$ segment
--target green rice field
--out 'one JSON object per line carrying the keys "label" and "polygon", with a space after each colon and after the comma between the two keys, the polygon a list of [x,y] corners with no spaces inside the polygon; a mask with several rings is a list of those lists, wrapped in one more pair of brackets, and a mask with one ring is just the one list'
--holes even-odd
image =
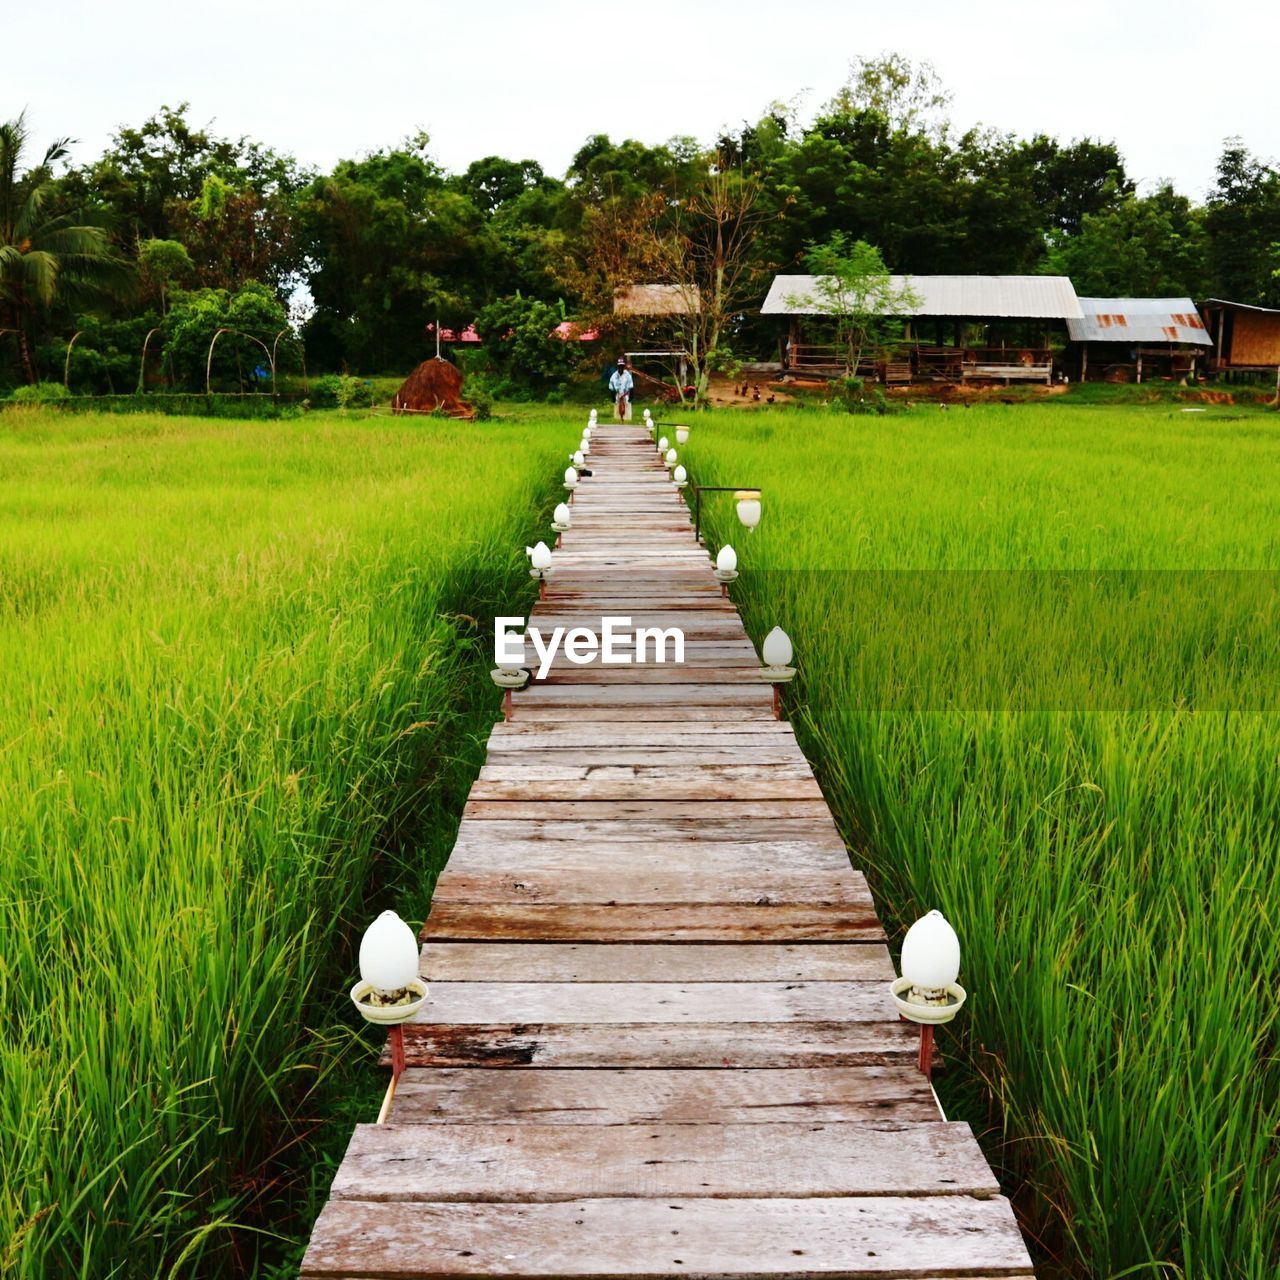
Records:
{"label": "green rice field", "polygon": [[1280,670],[1280,420],[1263,412],[1088,406],[1057,403],[840,418],[817,411],[712,414],[696,421],[685,455],[694,483],[760,486],[763,523],[750,536],[735,523],[730,501],[709,501],[710,545],[732,541],[743,573],[734,591],[756,640],[778,623],[794,638],[799,675],[787,707],[858,862],[867,866],[885,925],[897,936],[922,911],[939,906],[959,930],[969,1005],[940,1041],[953,1066],[938,1082],[949,1116],[971,1121],[1000,1170],[1047,1275],[1260,1280],[1277,1274],[1280,980],[1280,732],[1275,691]]}
{"label": "green rice field", "polygon": [[[531,598],[521,548],[546,527],[577,410],[525,406],[478,425],[323,414],[285,423],[0,412],[0,1086],[0,1274],[24,1277],[290,1275],[353,1120],[369,1118],[382,1082],[346,999],[360,928],[386,905],[421,920],[496,711],[488,617]],[[748,536],[726,497],[707,499],[707,543],[734,542],[743,574],[733,590],[756,640],[779,622],[793,637],[800,674],[784,700],[894,939],[922,911],[940,906],[960,932],[968,1006],[939,1039],[949,1068],[936,1079],[949,1116],[970,1121],[1002,1175],[1046,1277],[1262,1280],[1276,1274],[1280,889],[1280,420],[1262,411],[1072,404],[1067,400],[859,418],[815,408],[701,414],[682,453],[696,483],[760,486],[765,518]]]}
{"label": "green rice field", "polygon": [[360,929],[385,905],[422,919],[433,869],[446,852],[499,698],[487,679],[492,638],[479,612],[529,595],[522,548],[548,505],[561,449],[533,426],[312,418],[303,423],[240,423],[176,418],[74,416],[11,410],[0,415],[0,1019],[0,1275],[35,1278],[289,1274],[356,1113],[367,1119],[382,1083],[346,1002]]}

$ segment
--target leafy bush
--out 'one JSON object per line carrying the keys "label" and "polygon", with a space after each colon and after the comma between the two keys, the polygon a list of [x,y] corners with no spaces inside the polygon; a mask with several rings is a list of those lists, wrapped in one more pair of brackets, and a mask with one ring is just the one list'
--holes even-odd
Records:
{"label": "leafy bush", "polygon": [[535,299],[525,298],[518,293],[485,306],[474,322],[494,366],[504,380],[542,392],[560,386],[572,377],[581,359],[580,344],[550,335],[564,317],[560,309]]}
{"label": "leafy bush", "polygon": [[477,384],[464,389],[464,399],[474,408],[475,421],[488,421],[492,418],[494,399],[490,392],[482,385]]}
{"label": "leafy bush", "polygon": [[890,402],[879,388],[867,389],[863,380],[855,377],[834,380],[828,384],[831,391],[830,407],[855,415],[873,415],[880,416],[897,412],[897,407]]}
{"label": "leafy bush", "polygon": [[339,374],[327,374],[311,382],[310,403],[315,408],[366,408],[372,405],[372,386],[367,382],[349,375]]}
{"label": "leafy bush", "polygon": [[18,388],[11,395],[11,402],[15,404],[30,404],[51,405],[60,403],[71,398],[71,394],[66,386],[58,382],[44,381]]}

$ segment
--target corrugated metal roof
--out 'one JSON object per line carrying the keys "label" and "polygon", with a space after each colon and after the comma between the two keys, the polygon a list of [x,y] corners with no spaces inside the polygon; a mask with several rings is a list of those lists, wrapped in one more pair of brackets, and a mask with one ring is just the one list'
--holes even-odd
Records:
{"label": "corrugated metal roof", "polygon": [[[907,287],[919,298],[921,304],[904,314],[935,317],[1080,319],[1082,312],[1070,279],[1059,276],[920,275],[914,276],[894,275],[890,277],[895,292]],[[775,278],[760,312],[764,314],[786,315],[823,314],[822,302],[815,300],[816,277],[808,275],[780,275]]]}
{"label": "corrugated metal roof", "polygon": [[1212,342],[1192,301],[1188,298],[1082,298],[1080,303],[1084,318],[1067,322],[1069,335],[1073,341],[1143,343],[1177,343],[1211,346]]}
{"label": "corrugated metal roof", "polygon": [[1272,315],[1280,315],[1280,310],[1264,307],[1259,305],[1242,303],[1214,298],[1206,300],[1205,305],[1221,306],[1230,309],[1244,310]]}
{"label": "corrugated metal roof", "polygon": [[700,298],[696,290],[677,284],[655,284],[633,285],[616,291],[614,298],[614,313],[620,315],[645,316],[662,316],[695,314],[700,312]]}

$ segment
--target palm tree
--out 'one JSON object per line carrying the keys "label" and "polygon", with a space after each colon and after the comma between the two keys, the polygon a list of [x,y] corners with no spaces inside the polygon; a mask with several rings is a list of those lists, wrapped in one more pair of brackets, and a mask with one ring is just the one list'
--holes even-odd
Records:
{"label": "palm tree", "polygon": [[32,384],[37,378],[31,347],[31,334],[37,320],[57,301],[74,302],[117,289],[127,280],[127,264],[112,252],[106,231],[98,226],[77,225],[74,214],[53,210],[54,186],[53,165],[67,155],[67,139],[53,142],[38,165],[20,173],[20,167],[29,136],[24,114],[0,126],[0,329],[16,333],[24,374]]}

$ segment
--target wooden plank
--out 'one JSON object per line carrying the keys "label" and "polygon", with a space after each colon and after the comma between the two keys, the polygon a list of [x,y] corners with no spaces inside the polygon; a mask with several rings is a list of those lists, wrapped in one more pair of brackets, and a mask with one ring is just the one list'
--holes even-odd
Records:
{"label": "wooden plank", "polygon": [[606,845],[667,841],[695,845],[684,855],[696,862],[701,844],[730,842],[738,845],[804,842],[845,853],[845,847],[828,812],[812,817],[764,818],[716,815],[699,821],[697,817],[652,814],[644,817],[574,819],[562,813],[559,817],[506,820],[499,815],[491,818],[466,817],[458,830],[460,842],[516,840],[533,843],[594,841]]}
{"label": "wooden plank", "polygon": [[645,1277],[790,1277],[817,1273],[844,1278],[1013,1277],[1030,1275],[1030,1261],[1006,1200],[939,1195],[926,1201],[908,1197],[737,1200],[596,1198],[545,1204],[441,1203],[394,1204],[333,1200],[321,1213],[301,1267],[302,1280],[321,1277],[438,1278],[465,1276],[525,1277]]}
{"label": "wooden plank", "polygon": [[736,765],[722,764],[674,766],[614,765],[577,766],[546,762],[516,765],[496,764],[483,767],[470,792],[472,800],[524,800],[541,795],[553,796],[557,803],[614,799],[659,801],[717,799],[734,800],[746,791],[756,799],[819,799],[822,793],[807,764]]}
{"label": "wooden plank", "polygon": [[[481,1066],[497,1068],[738,1069],[915,1064],[918,1056],[918,1030],[903,1022],[754,1023],[743,1021],[730,1023],[640,1024],[543,1024],[528,1022],[483,1025],[409,1024],[405,1027],[406,1063],[411,1066]],[[382,1065],[390,1065],[385,1052]]]}
{"label": "wooden plank", "polygon": [[659,1024],[710,1023],[872,1022],[898,1016],[886,982],[686,983],[636,982],[628,983],[526,982],[434,982],[414,1022],[422,1024],[485,1025],[525,1020],[538,1023]]}
{"label": "wooden plank", "polygon": [[636,800],[619,798],[605,801],[561,801],[550,799],[534,799],[501,801],[469,800],[464,809],[464,818],[545,821],[565,820],[577,822],[600,819],[615,821],[626,819],[658,822],[675,819],[693,819],[711,823],[722,819],[727,825],[717,829],[734,833],[734,823],[744,819],[806,819],[831,822],[829,810],[822,799]]}
{"label": "wooden plank", "polygon": [[467,1201],[544,1203],[590,1197],[793,1198],[882,1195],[925,1197],[952,1195],[995,1196],[1000,1189],[966,1123],[936,1123],[892,1128],[808,1121],[796,1123],[598,1126],[477,1124],[424,1127],[416,1124],[358,1125],[330,1190],[333,1198],[366,1201]]}
{"label": "wooden plank", "polygon": [[811,903],[753,904],[648,903],[588,904],[575,903],[541,904],[459,903],[443,901],[433,906],[422,933],[423,940],[515,940],[601,942],[697,942],[830,942],[883,941],[885,935],[871,905]]}
{"label": "wooden plank", "polygon": [[746,1070],[577,1070],[497,1071],[478,1067],[411,1069],[401,1075],[391,1117],[396,1124],[455,1123],[594,1125],[744,1123],[806,1121],[878,1124],[935,1123],[942,1118],[927,1082],[914,1065]]}
{"label": "wooden plank", "polygon": [[813,903],[823,905],[871,905],[870,897],[850,872],[838,879],[832,871],[779,873],[771,869],[748,865],[731,874],[702,870],[682,873],[677,863],[664,870],[633,871],[625,866],[569,876],[558,870],[469,870],[451,862],[437,882],[432,903],[553,904],[582,904],[695,903],[756,905]]}
{"label": "wooden plank", "polygon": [[839,944],[775,944],[509,943],[452,943],[435,941],[423,945],[419,973],[428,981],[467,981],[611,983],[708,981],[713,982],[891,982],[897,976],[885,946],[873,943]]}
{"label": "wooden plank", "polygon": [[[806,899],[846,893],[839,885],[856,883],[862,893],[862,876],[852,871],[845,849],[823,840],[782,840],[766,848],[751,842],[703,840],[698,845],[696,861],[683,842],[633,840],[620,847],[586,847],[570,842],[532,838],[503,841],[477,831],[482,824],[464,824],[444,872],[455,892],[462,878],[502,874],[520,878],[553,877],[558,898],[588,886],[591,877],[688,876],[691,886],[721,878],[731,882],[744,881],[753,902],[762,896],[787,901],[786,885],[795,885],[790,900],[799,892]],[[599,895],[593,888],[590,896],[570,900],[610,901],[616,894]],[[666,901],[689,900],[667,896]]]}

